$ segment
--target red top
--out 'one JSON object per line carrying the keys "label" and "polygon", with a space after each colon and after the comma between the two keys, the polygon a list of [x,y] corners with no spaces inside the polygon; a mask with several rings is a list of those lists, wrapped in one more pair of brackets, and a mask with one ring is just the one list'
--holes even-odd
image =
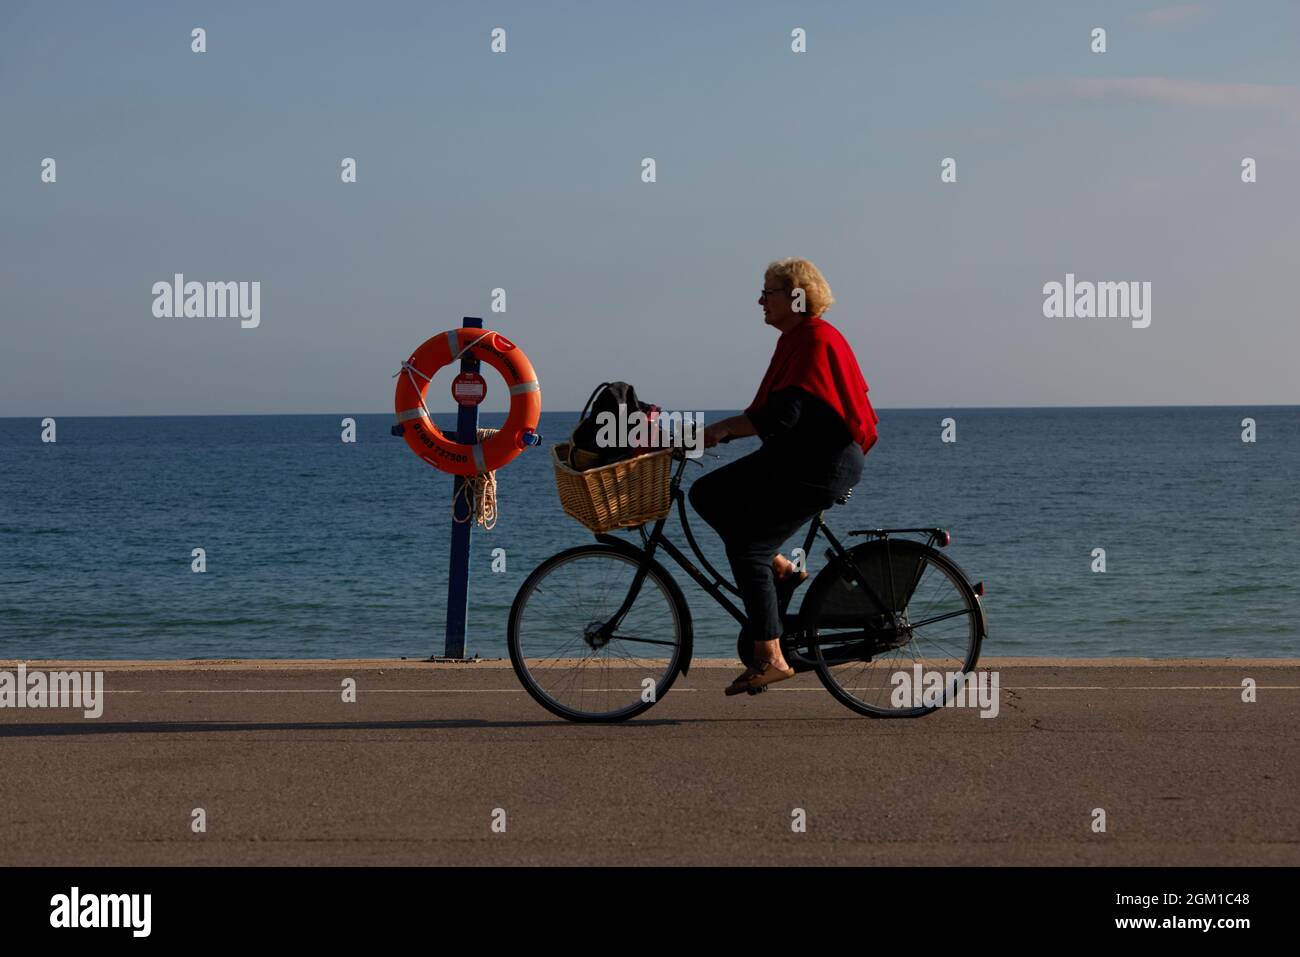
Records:
{"label": "red top", "polygon": [[839,415],[864,454],[876,443],[878,418],[867,396],[868,387],[851,348],[839,330],[818,316],[811,316],[782,334],[753,402],[744,410],[746,414],[762,409],[771,393],[789,387],[798,387],[822,400]]}

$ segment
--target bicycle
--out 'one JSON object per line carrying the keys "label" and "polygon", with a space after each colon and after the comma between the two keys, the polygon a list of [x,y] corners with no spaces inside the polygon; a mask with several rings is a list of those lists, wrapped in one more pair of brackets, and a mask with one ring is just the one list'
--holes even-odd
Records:
{"label": "bicycle", "polygon": [[[567,549],[545,560],[524,580],[512,604],[508,626],[508,646],[513,668],[527,692],[548,711],[574,722],[616,722],[640,715],[662,699],[680,673],[688,673],[693,651],[693,625],[685,594],[655,555],[661,549],[741,625],[737,656],[750,665],[754,643],[746,638],[747,616],[726,595],[740,596],[738,588],[708,563],[691,530],[681,481],[688,458],[677,448],[668,511],[647,534],[645,524],[638,526],[641,546],[607,533],[595,534],[596,542]],[[850,530],[848,536],[870,536],[870,540],[846,549],[818,513],[811,521],[802,547],[806,557],[820,534],[828,541],[827,564],[811,581],[796,616],[782,606],[784,657],[797,672],[814,671],[831,695],[853,711],[872,717],[919,717],[943,707],[960,690],[962,678],[973,670],[987,631],[982,582],[972,584],[958,565],[938,550],[951,542],[947,531],[940,528],[886,528]],[[933,674],[937,662],[961,667],[943,670],[942,697],[895,703],[898,667],[875,671],[883,660]],[[690,550],[708,573],[707,577],[663,532],[675,503]],[[930,647],[943,654],[936,660],[917,655]],[[925,543],[892,534],[927,534]],[[926,590],[926,575],[932,571],[937,589]],[[946,622],[951,628],[948,638],[936,634]],[[852,490],[836,502],[846,504]]]}

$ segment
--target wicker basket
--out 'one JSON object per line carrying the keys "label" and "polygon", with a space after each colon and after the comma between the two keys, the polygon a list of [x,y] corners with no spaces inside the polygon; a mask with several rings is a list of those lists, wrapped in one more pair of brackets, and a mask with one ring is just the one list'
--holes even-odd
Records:
{"label": "wicker basket", "polygon": [[670,509],[670,475],[673,449],[667,448],[613,464],[579,472],[567,465],[570,443],[558,443],[552,447],[552,457],[558,493],[564,511],[593,532],[602,533],[617,528],[631,528],[666,517]]}

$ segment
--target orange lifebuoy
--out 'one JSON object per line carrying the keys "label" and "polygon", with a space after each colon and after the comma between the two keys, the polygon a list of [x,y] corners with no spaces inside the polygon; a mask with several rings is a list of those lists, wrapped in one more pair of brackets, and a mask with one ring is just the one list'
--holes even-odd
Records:
{"label": "orange lifebuoy", "polygon": [[[468,476],[497,469],[513,459],[528,445],[534,443],[541,410],[540,387],[531,363],[521,349],[501,334],[474,328],[460,328],[435,335],[418,347],[399,372],[395,398],[396,420],[409,447],[425,461],[442,471],[457,475]],[[458,359],[469,349],[503,375],[510,392],[510,411],[505,425],[482,444],[466,445],[448,439],[429,417],[424,398],[433,375],[441,368]]]}

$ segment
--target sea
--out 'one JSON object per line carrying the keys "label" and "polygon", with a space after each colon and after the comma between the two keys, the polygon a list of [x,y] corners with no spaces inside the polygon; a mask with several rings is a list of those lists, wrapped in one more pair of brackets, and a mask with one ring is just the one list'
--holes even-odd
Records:
{"label": "sea", "polygon": [[[0,418],[0,659],[427,658],[444,654],[453,479],[427,466],[390,432],[391,414],[173,417],[58,417],[54,443],[38,418]],[[1300,654],[1300,406],[880,410],[879,438],[851,500],[825,515],[833,530],[940,525],[951,533],[949,552],[973,581],[984,581],[989,630],[982,656],[1290,657]],[[541,446],[527,449],[497,473],[498,517],[495,528],[473,530],[467,655],[505,657],[507,611],[523,579],[547,556],[593,537],[560,509],[549,447],[569,437],[577,412],[544,412]],[[734,657],[738,627],[683,572],[675,571],[695,618],[696,657]],[[688,481],[757,447],[753,438],[720,446],[688,467]],[[698,519],[692,526],[711,561],[726,569],[720,540]],[[355,442],[343,442],[343,418],[355,419]],[[807,558],[814,574],[826,559],[820,547]],[[483,415],[481,426],[501,425],[501,413]],[[451,413],[434,417],[445,429],[455,427]],[[671,535],[685,545],[674,518]],[[708,421],[734,413],[705,412]]]}

